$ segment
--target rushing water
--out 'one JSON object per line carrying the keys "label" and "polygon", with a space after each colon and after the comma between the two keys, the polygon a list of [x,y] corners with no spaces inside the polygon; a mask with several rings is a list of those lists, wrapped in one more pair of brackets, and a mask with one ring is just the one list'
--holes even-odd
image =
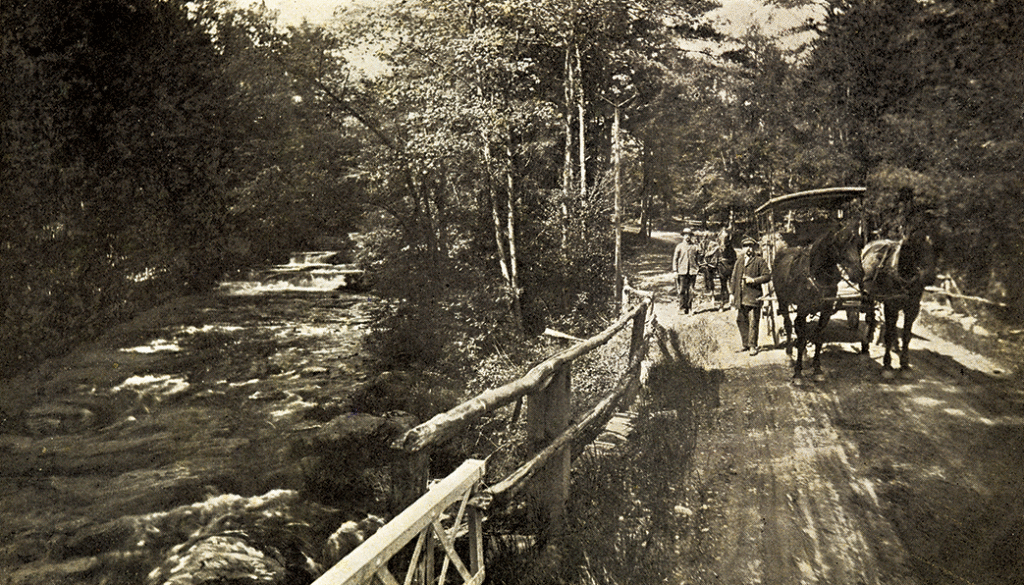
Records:
{"label": "rushing water", "polygon": [[329,252],[297,255],[290,263],[254,272],[247,278],[223,282],[215,292],[176,300],[111,331],[100,340],[47,363],[27,377],[3,382],[0,427],[0,583],[135,582],[190,529],[169,527],[168,510],[179,510],[190,519],[202,514],[189,507],[216,497],[253,497],[283,489],[292,495],[302,489],[302,469],[288,448],[298,433],[318,425],[366,375],[367,363],[359,345],[377,300],[344,288],[361,275],[351,267],[327,263]]}

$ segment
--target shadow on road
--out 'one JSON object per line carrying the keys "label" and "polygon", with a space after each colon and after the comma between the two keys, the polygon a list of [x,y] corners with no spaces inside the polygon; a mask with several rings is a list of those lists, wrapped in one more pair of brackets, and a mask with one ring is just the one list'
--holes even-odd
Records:
{"label": "shadow on road", "polygon": [[761,330],[762,353],[754,356],[741,352],[734,311],[718,314],[703,305],[687,316],[677,310],[669,267],[676,235],[666,231],[632,261],[636,286],[654,292],[657,322],[669,329],[657,348],[672,358],[650,371],[651,411],[673,413],[671,424],[648,435],[661,442],[673,442],[693,473],[669,497],[678,502],[677,563],[674,583],[823,582],[833,583],[988,584],[1024,583],[1024,424],[1024,386],[1019,375],[920,325],[910,343],[910,371],[890,380],[883,377],[882,348],[873,339],[867,357],[860,354],[863,314],[853,328],[842,311],[834,315],[826,333],[821,358],[825,379],[794,386],[790,362],[764,326]]}
{"label": "shadow on road", "polygon": [[666,335],[659,339],[659,348],[664,356],[672,356],[672,359],[662,361],[652,366],[649,376],[650,401],[664,409],[687,410],[696,405],[707,408],[717,408],[720,403],[718,388],[724,381],[724,376],[720,370],[709,370],[694,364],[688,352],[693,350],[681,339],[678,330],[666,330]]}

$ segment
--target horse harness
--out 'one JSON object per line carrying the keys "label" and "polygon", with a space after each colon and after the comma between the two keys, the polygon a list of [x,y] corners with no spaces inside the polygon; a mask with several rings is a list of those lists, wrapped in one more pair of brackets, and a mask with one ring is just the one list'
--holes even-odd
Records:
{"label": "horse harness", "polygon": [[[881,256],[878,263],[878,267],[872,274],[870,279],[867,278],[867,273],[865,273],[865,285],[869,282],[876,283],[879,275],[883,273],[883,268],[888,267],[890,277],[902,293],[882,296],[878,295],[871,295],[877,300],[882,301],[906,299],[910,297],[909,291],[916,278],[907,279],[900,276],[898,268],[903,241],[889,240],[882,240],[875,249],[881,248]],[[869,250],[865,248],[865,254],[869,254]]]}
{"label": "horse harness", "polygon": [[[811,288],[818,297],[824,298],[825,294],[821,287],[810,270],[808,268],[806,278]],[[809,258],[810,252],[809,248],[801,251],[802,255]]]}

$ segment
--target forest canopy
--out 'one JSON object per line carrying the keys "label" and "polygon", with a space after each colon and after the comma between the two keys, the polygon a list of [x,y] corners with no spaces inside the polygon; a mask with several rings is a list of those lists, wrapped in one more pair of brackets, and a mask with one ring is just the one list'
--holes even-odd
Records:
{"label": "forest canopy", "polygon": [[[352,231],[364,234],[359,260],[377,276],[380,293],[402,300],[388,317],[392,325],[434,330],[429,342],[392,338],[393,359],[456,359],[452,347],[487,347],[499,335],[527,335],[614,307],[614,196],[621,196],[625,220],[640,222],[642,234],[671,214],[707,220],[746,214],[771,197],[803,189],[866,184],[865,212],[883,236],[922,226],[935,234],[945,267],[965,291],[1010,304],[1020,319],[1024,303],[1022,166],[1024,131],[1024,6],[1015,1],[825,0],[785,4],[815,6],[818,15],[799,30],[813,40],[799,47],[756,30],[732,39],[703,18],[716,5],[698,0],[409,0],[342,11],[329,25],[281,27],[268,10],[212,0],[32,0],[0,4],[0,67],[6,82],[0,96],[0,194],[0,364],[6,369],[51,355],[171,295],[207,290],[227,271],[277,259],[289,251],[345,242]],[[369,76],[350,60],[372,51],[382,72]],[[457,322],[446,339],[436,330]]]}

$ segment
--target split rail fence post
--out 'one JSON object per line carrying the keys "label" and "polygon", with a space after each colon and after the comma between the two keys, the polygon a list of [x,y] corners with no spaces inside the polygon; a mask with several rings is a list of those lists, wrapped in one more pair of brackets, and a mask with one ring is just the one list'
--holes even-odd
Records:
{"label": "split rail fence post", "polygon": [[[537,474],[530,485],[531,510],[537,526],[541,541],[547,541],[562,532],[569,487],[571,452],[567,445],[551,458]],[[553,376],[547,387],[528,396],[527,409],[528,440],[532,451],[537,452],[564,432],[569,426],[570,414],[571,362],[566,362]]]}
{"label": "split rail fence post", "polygon": [[644,337],[646,322],[649,310],[638,312],[634,317],[631,332],[629,355],[629,360],[626,362],[629,363],[639,350],[644,342]]}
{"label": "split rail fence post", "polygon": [[[650,310],[649,304],[647,310],[641,311],[636,314],[633,319],[627,365],[632,363],[634,358],[640,352],[644,350],[645,337],[647,320]],[[640,383],[633,385],[633,389],[628,391],[622,400],[622,404],[627,407],[632,404],[640,390]],[[643,376],[638,372],[637,376]]]}

